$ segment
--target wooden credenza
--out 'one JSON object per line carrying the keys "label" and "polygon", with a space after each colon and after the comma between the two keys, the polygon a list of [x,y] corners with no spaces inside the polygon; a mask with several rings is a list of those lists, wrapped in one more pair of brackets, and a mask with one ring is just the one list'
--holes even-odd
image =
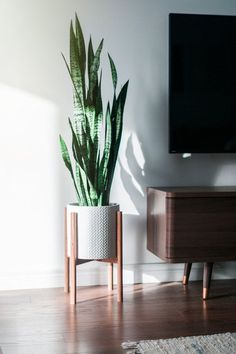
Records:
{"label": "wooden credenza", "polygon": [[[210,284],[210,279],[213,262],[236,260],[236,187],[149,187],[147,190],[147,249],[163,260],[169,263],[186,263],[186,267],[194,262],[205,262],[205,285]],[[185,271],[190,273],[189,268]]]}

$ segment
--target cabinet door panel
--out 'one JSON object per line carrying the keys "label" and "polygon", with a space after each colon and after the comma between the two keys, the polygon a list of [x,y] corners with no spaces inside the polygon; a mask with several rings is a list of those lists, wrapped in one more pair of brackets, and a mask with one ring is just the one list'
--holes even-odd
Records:
{"label": "cabinet door panel", "polygon": [[211,198],[168,198],[167,207],[167,226],[168,252],[168,258],[183,257],[193,258],[200,257],[236,257],[236,198],[224,197],[215,197]]}

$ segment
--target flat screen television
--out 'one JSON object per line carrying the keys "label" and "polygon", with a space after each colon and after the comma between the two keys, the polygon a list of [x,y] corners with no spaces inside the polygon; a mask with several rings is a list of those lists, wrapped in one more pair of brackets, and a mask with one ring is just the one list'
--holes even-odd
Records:
{"label": "flat screen television", "polygon": [[169,14],[169,153],[236,153],[236,16],[177,14]]}

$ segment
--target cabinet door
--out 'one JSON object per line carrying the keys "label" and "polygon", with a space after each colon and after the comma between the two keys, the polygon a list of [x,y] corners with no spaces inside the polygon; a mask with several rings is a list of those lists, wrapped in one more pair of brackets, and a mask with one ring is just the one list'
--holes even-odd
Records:
{"label": "cabinet door", "polygon": [[167,198],[167,254],[168,258],[177,260],[180,259],[190,259],[199,261],[208,259],[221,260],[227,260],[236,259],[236,197],[195,197],[193,198]]}

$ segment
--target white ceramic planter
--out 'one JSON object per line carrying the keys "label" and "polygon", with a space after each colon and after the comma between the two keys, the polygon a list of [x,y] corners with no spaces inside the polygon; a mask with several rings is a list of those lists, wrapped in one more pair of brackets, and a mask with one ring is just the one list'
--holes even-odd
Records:
{"label": "white ceramic planter", "polygon": [[78,259],[103,259],[116,257],[116,219],[117,211],[119,211],[119,204],[111,204],[108,206],[79,206],[76,204],[69,204],[67,207],[67,222],[68,256],[70,256],[71,244],[71,213],[77,213],[78,221]]}

